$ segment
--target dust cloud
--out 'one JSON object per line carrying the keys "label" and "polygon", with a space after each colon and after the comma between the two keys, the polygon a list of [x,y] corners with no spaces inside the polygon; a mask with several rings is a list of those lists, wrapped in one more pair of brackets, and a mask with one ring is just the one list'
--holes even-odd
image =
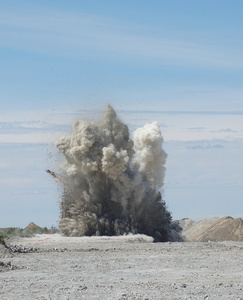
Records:
{"label": "dust cloud", "polygon": [[180,228],[177,223],[172,222],[171,213],[166,209],[166,204],[161,195],[161,190],[164,184],[165,166],[167,155],[162,147],[163,139],[158,123],[154,122],[136,130],[133,135],[133,141],[130,137],[128,126],[122,123],[117,117],[116,113],[112,107],[108,106],[100,122],[98,123],[83,121],[76,121],[73,125],[73,133],[69,136],[62,137],[56,142],[56,146],[65,158],[60,167],[64,175],[64,182],[61,203],[61,214],[59,226],[63,235],[70,236],[108,236],[130,234],[145,234],[153,237],[155,242],[160,242],[180,240]]}

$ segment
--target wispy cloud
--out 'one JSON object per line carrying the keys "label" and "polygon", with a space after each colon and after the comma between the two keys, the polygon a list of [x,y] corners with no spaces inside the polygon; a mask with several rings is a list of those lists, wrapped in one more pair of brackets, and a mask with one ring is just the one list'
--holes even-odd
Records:
{"label": "wispy cloud", "polygon": [[107,58],[115,60],[127,59],[135,61],[140,60],[145,60],[151,63],[174,64],[186,64],[203,67],[225,67],[243,69],[242,55],[239,53],[233,53],[230,49],[225,50],[206,43],[199,43],[173,38],[162,32],[153,35],[147,33],[142,26],[130,23],[92,15],[73,13],[59,12],[39,10],[39,12],[28,11],[14,12],[1,11],[0,15],[1,35],[0,45],[4,47],[9,47],[37,53],[53,55],[66,56],[78,59],[101,58]]}
{"label": "wispy cloud", "polygon": [[67,131],[70,127],[70,125],[58,124],[51,124],[46,122],[40,121],[23,122],[19,121],[14,121],[16,122],[0,122],[1,135],[2,134],[9,134],[13,133],[14,134],[35,133],[41,133],[54,131],[57,132],[63,132]]}
{"label": "wispy cloud", "polygon": [[211,142],[206,142],[202,143],[194,145],[187,146],[187,149],[197,150],[208,149],[218,149],[225,148],[220,144],[214,144]]}
{"label": "wispy cloud", "polygon": [[234,130],[233,130],[229,128],[225,129],[221,129],[216,131],[210,131],[213,132],[224,132],[231,133],[235,133],[238,131]]}
{"label": "wispy cloud", "polygon": [[193,127],[188,129],[191,129],[189,130],[197,131],[201,131],[205,129],[205,127]]}

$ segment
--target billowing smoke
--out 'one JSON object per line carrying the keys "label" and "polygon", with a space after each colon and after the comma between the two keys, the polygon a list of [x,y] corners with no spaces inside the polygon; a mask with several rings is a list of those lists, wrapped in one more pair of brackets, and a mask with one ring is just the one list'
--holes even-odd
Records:
{"label": "billowing smoke", "polygon": [[61,205],[61,217],[59,225],[62,233],[67,236],[120,235],[131,233],[145,234],[154,237],[155,241],[172,241],[179,238],[177,225],[172,222],[170,212],[167,211],[166,206],[159,191],[164,186],[165,164],[167,155],[162,147],[163,140],[157,121],[138,129],[134,133],[134,142],[130,138],[128,127],[120,121],[112,107],[108,106],[100,123],[82,122],[76,121],[73,125],[73,132],[71,136],[63,137],[56,142],[56,146],[66,159],[61,166],[64,173],[66,183],[63,189]]}

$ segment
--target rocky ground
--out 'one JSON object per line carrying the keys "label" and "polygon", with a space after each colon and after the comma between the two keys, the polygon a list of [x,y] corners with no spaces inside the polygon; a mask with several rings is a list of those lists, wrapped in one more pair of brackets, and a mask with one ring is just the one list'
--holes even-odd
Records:
{"label": "rocky ground", "polygon": [[1,245],[0,252],[0,300],[21,299],[113,299],[231,299],[243,299],[243,242],[218,242],[152,243],[152,238],[144,236],[112,237],[71,238],[55,235],[38,235],[32,238],[13,238],[5,240],[8,248]]}

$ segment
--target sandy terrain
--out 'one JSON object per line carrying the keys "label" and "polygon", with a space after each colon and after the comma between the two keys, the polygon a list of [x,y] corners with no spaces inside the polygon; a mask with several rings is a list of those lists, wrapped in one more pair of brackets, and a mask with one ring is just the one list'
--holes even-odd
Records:
{"label": "sandy terrain", "polygon": [[7,240],[7,244],[16,245],[14,253],[2,253],[0,261],[6,264],[11,261],[11,268],[2,268],[0,274],[0,300],[21,299],[135,299],[243,299],[243,242],[169,243],[152,243],[151,237],[141,236],[115,237],[68,238],[55,234],[53,235],[38,235],[33,238],[14,238]]}

